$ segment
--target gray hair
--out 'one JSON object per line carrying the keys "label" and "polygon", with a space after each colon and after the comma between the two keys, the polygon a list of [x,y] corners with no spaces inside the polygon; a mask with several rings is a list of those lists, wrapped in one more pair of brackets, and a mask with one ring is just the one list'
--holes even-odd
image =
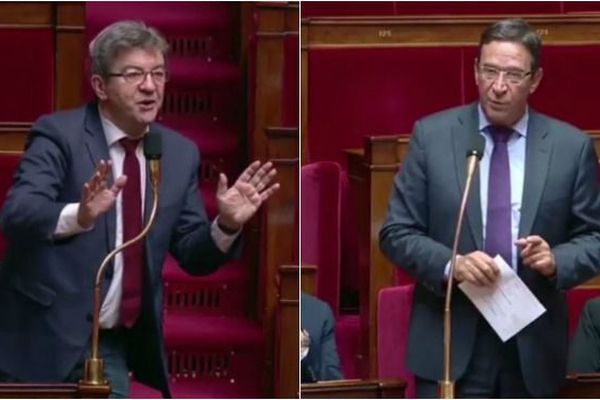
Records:
{"label": "gray hair", "polygon": [[110,71],[113,62],[121,51],[137,48],[148,50],[159,50],[166,58],[169,48],[168,41],[155,29],[140,21],[120,21],[112,24],[103,29],[89,44],[89,54],[91,61],[91,73],[106,78],[114,71]]}
{"label": "gray hair", "polygon": [[488,44],[493,41],[500,41],[518,43],[524,46],[530,54],[533,60],[531,68],[533,72],[537,71],[540,65],[542,42],[541,38],[533,28],[523,19],[506,19],[495,23],[486,29],[481,36],[479,46],[479,58],[481,55],[481,50],[482,46]]}

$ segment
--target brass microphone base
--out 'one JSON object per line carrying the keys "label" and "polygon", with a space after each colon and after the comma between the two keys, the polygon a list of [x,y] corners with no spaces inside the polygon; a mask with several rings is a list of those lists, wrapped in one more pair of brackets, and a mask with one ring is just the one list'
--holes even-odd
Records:
{"label": "brass microphone base", "polygon": [[103,359],[95,358],[90,358],[85,361],[84,374],[83,378],[79,383],[89,386],[96,386],[107,385],[108,381],[104,377],[104,368]]}
{"label": "brass microphone base", "polygon": [[439,397],[443,399],[454,399],[454,382],[447,380],[442,380],[438,382],[439,386]]}

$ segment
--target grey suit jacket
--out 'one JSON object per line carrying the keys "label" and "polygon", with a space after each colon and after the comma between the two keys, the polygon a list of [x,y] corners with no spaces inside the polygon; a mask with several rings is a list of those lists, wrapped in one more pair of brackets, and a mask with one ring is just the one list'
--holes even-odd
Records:
{"label": "grey suit jacket", "polygon": [[336,345],[335,334],[335,318],[329,305],[323,301],[315,297],[302,292],[301,295],[301,328],[308,332],[310,340],[309,352],[301,362],[301,370],[302,382],[309,382],[315,380],[336,380],[343,379]]}
{"label": "grey suit jacket", "polygon": [[[83,185],[92,175],[100,159],[110,159],[96,103],[92,103],[85,107],[42,117],[35,124],[29,137],[25,153],[18,169],[14,185],[8,195],[1,217],[2,230],[9,240],[8,250],[0,268],[0,370],[22,381],[55,382],[64,380],[82,355],[91,333],[92,290],[96,270],[104,256],[114,248],[116,217],[114,207],[96,222],[92,230],[56,241],[53,236],[60,212],[67,203],[79,201]],[[159,124],[152,124],[149,129],[162,135],[162,180],[159,192],[160,203],[156,222],[145,241],[145,275],[142,312],[128,349],[130,366],[140,380],[169,394],[162,330],[162,268],[167,252],[173,254],[183,268],[193,274],[205,274],[213,271],[230,256],[219,251],[210,236],[210,224],[198,191],[199,154],[195,145],[177,133]],[[152,197],[151,186],[147,180],[145,202],[146,220],[151,209]],[[236,252],[238,245],[230,253]]]}
{"label": "grey suit jacket", "polygon": [[[552,247],[557,263],[557,279],[546,278],[519,263],[517,272],[548,311],[517,335],[517,342],[525,384],[532,396],[543,397],[555,395],[564,379],[568,344],[567,329],[567,310],[564,291],[596,275],[600,267],[600,200],[597,181],[597,160],[591,138],[572,126],[530,110],[526,150],[525,172],[519,236],[540,235]],[[472,104],[435,114],[416,123],[408,155],[395,179],[386,219],[380,232],[381,249],[389,259],[412,274],[417,282],[409,338],[407,365],[417,376],[438,381],[442,376],[443,338],[444,269],[451,256],[451,248],[457,215],[465,182],[466,156],[471,136],[478,133],[477,104]],[[479,313],[460,290],[455,290],[453,300],[452,378],[459,379],[465,371],[473,350]],[[467,215],[459,244],[459,255],[483,249],[479,180],[476,175],[467,207]]]}

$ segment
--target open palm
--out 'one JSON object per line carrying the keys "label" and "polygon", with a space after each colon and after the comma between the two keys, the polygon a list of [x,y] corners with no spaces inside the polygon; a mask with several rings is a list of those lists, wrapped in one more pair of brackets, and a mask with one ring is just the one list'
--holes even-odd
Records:
{"label": "open palm", "polygon": [[249,220],[254,215],[261,205],[266,200],[280,188],[278,183],[270,184],[277,172],[270,161],[261,166],[260,161],[255,161],[245,170],[231,187],[227,188],[227,178],[224,174],[220,174],[217,190],[217,202],[219,214],[219,223],[232,230],[237,230]]}

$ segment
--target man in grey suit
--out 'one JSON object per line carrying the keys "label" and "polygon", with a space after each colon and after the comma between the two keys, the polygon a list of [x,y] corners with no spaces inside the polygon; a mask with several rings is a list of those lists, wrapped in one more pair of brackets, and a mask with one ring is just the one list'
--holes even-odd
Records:
{"label": "man in grey suit", "polygon": [[166,64],[167,41],[156,31],[139,22],[123,21],[105,28],[90,44],[93,74],[91,81],[97,100],[84,107],[41,117],[33,127],[12,188],[8,195],[1,217],[2,228],[9,241],[9,247],[0,269],[0,381],[44,382],[77,381],[82,377],[82,365],[90,346],[92,297],[95,272],[101,261],[111,250],[139,233],[142,223],[148,219],[153,199],[146,160],[143,155],[141,140],[150,131],[162,137],[162,180],[159,190],[160,203],[156,221],[142,245],[129,248],[115,259],[106,275],[100,317],[100,357],[104,359],[106,375],[112,387],[112,397],[128,397],[128,371],[132,370],[139,380],[161,390],[165,396],[170,396],[162,334],[162,265],[169,251],[190,274],[208,274],[239,252],[239,234],[244,224],[279,187],[271,181],[276,173],[271,164],[252,163],[229,188],[225,175],[221,174],[217,190],[218,216],[213,222],[208,220],[198,189],[199,152],[191,141],[154,121],[161,106],[168,74]]}
{"label": "man in grey suit", "polygon": [[325,302],[317,298],[306,293],[301,292],[301,330],[307,337],[309,341],[307,354],[302,354],[301,363],[301,382],[307,382],[334,380],[343,379],[336,345],[335,334],[335,318],[330,306]]}
{"label": "man in grey suit", "polygon": [[591,139],[573,126],[536,112],[527,106],[527,97],[536,90],[542,78],[540,63],[541,40],[534,30],[523,20],[503,20],[482,32],[474,72],[480,98],[477,103],[435,114],[416,123],[407,157],[395,179],[386,220],[380,232],[381,249],[391,261],[410,272],[416,281],[406,365],[415,373],[418,397],[437,397],[437,381],[442,378],[444,297],[456,219],[465,182],[466,154],[474,135],[484,136],[485,149],[467,207],[467,216],[458,247],[459,256],[454,272],[456,282],[467,281],[477,285],[494,285],[500,271],[492,258],[499,254],[511,265],[547,311],[506,343],[502,342],[461,290],[455,290],[452,305],[452,348],[451,379],[456,382],[457,395],[461,397],[545,397],[556,396],[565,376],[567,349],[567,308],[564,291],[596,275],[600,266],[600,199],[597,186],[597,159]]}

